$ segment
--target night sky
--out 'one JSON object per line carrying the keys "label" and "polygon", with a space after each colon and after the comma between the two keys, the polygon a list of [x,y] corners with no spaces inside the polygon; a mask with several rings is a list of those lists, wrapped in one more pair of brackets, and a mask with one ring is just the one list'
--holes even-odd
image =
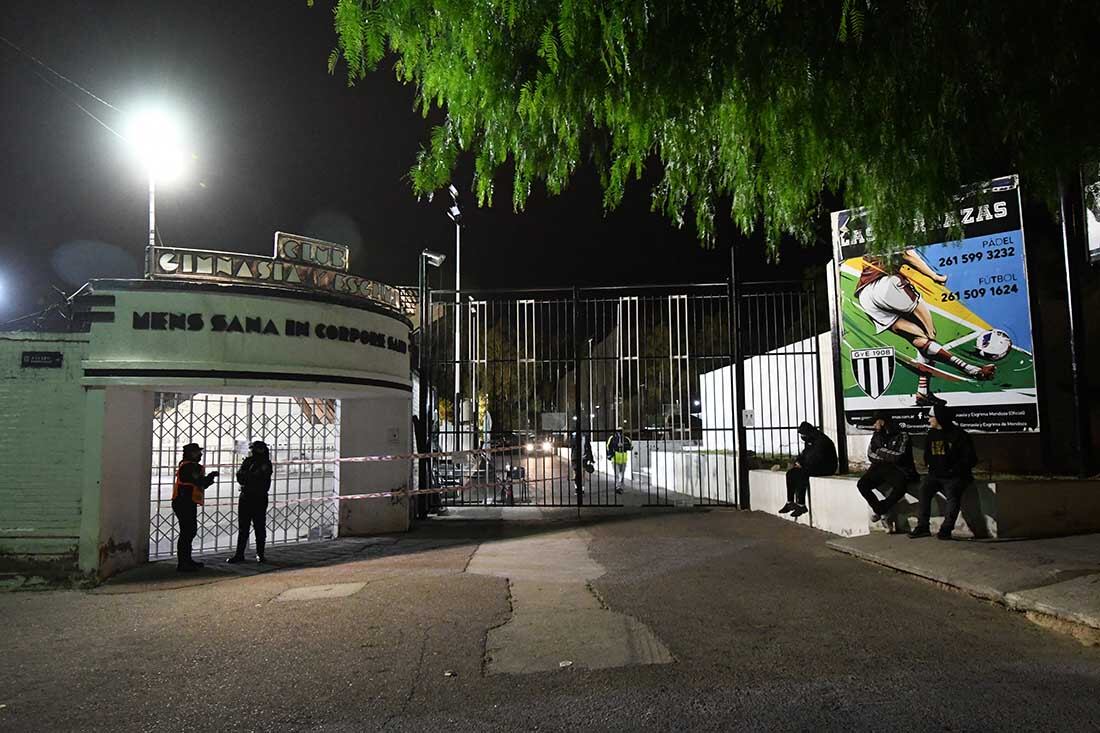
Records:
{"label": "night sky", "polygon": [[[350,89],[341,70],[330,76],[325,65],[335,41],[329,4],[320,0],[310,9],[304,0],[262,3],[136,1],[132,2],[7,0],[0,6],[0,34],[123,110],[150,98],[163,98],[184,109],[197,158],[190,178],[158,192],[158,230],[165,245],[270,254],[276,229],[350,244],[353,272],[393,284],[415,284],[417,252],[426,246],[449,255],[442,277],[447,288],[453,285],[453,227],[444,212],[445,195],[430,203],[414,199],[406,174],[431,124],[413,109],[413,90],[397,82],[389,65]],[[3,102],[0,130],[0,323],[34,310],[55,298],[51,285],[70,292],[90,277],[139,277],[147,230],[147,185],[121,141],[71,104],[75,99],[118,130],[123,116],[59,82],[6,46],[0,44],[0,92]],[[827,259],[827,246],[806,252],[793,245],[784,249],[781,267],[766,264],[760,243],[735,237],[725,223],[716,249],[702,250],[691,229],[678,230],[649,209],[650,181],[634,182],[619,210],[605,215],[595,172],[583,169],[564,196],[550,198],[535,192],[523,214],[512,213],[508,171],[499,175],[496,205],[479,211],[468,201],[463,243],[464,286],[488,288],[723,281],[728,276],[729,244],[741,246],[746,279],[799,276],[805,264]],[[469,187],[471,167],[468,160],[455,177],[460,190]],[[36,70],[62,87],[58,92],[35,75]]]}

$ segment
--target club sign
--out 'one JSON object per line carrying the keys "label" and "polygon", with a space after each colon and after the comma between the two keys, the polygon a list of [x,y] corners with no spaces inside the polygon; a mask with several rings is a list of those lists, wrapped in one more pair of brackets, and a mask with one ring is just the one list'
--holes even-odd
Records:
{"label": "club sign", "polygon": [[147,248],[146,277],[150,279],[264,285],[299,290],[329,293],[364,299],[404,312],[400,289],[347,273],[349,251],[346,246],[277,231],[275,238],[275,251],[272,257],[257,255],[159,246]]}

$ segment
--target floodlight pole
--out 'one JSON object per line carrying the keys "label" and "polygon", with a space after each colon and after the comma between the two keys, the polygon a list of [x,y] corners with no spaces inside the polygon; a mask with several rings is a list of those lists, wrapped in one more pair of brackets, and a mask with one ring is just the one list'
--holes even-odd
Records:
{"label": "floodlight pole", "polygon": [[149,181],[149,229],[148,233],[149,237],[148,243],[150,248],[154,247],[156,243],[155,228],[155,193],[156,189],[154,176],[150,172]]}
{"label": "floodlight pole", "polygon": [[454,336],[455,362],[454,382],[455,402],[454,407],[455,427],[457,431],[461,417],[459,400],[461,381],[461,248],[461,222],[456,217],[455,225],[456,272],[455,279],[455,332]]}

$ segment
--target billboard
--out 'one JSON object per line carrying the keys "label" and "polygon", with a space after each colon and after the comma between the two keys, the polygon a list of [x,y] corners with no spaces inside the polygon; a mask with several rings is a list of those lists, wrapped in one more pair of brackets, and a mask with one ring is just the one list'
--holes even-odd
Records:
{"label": "billboard", "polygon": [[[867,253],[875,235],[863,208],[832,213],[833,242],[838,266],[836,294],[839,298],[841,375],[845,415],[849,425],[869,429],[877,412],[887,413],[909,430],[925,431],[929,408],[940,403],[953,407],[960,425],[977,432],[1028,432],[1039,430],[1029,295],[1018,181],[1015,175],[990,182],[959,198],[957,210],[945,213],[943,220],[929,223],[919,240],[885,255]],[[961,224],[962,240],[953,239],[948,230]]]}

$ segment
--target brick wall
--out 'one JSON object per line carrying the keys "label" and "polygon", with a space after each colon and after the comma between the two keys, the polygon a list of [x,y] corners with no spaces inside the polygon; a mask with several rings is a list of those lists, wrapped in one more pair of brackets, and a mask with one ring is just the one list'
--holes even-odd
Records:
{"label": "brick wall", "polygon": [[[49,575],[52,570],[65,575],[75,569],[80,538],[85,426],[85,393],[80,384],[81,366],[88,344],[86,335],[22,333],[0,333],[0,574]],[[62,368],[22,368],[21,358],[24,351],[61,352],[63,360]]]}

